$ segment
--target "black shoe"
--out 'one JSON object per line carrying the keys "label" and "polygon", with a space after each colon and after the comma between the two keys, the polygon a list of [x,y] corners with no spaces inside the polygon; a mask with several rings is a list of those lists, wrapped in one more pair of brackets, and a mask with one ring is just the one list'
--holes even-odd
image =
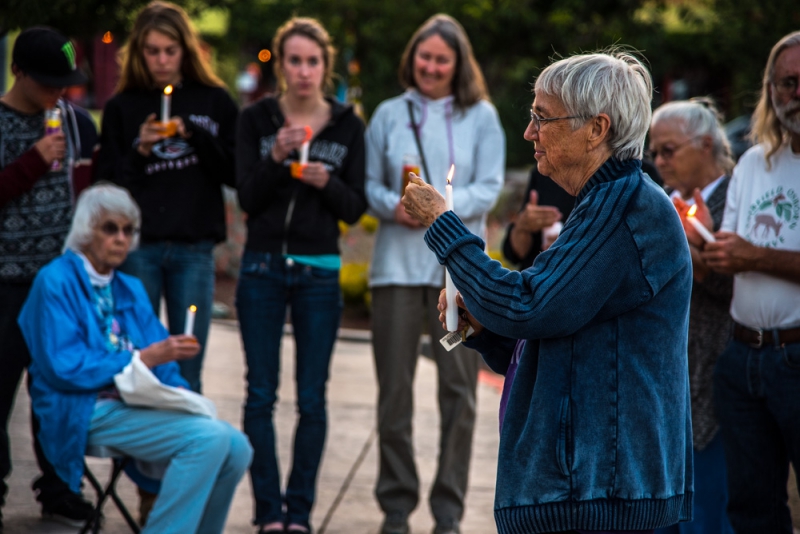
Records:
{"label": "black shoe", "polygon": [[408,534],[410,530],[408,522],[408,516],[401,512],[392,512],[387,513],[381,528],[380,534]]}
{"label": "black shoe", "polygon": [[58,499],[52,502],[43,503],[42,508],[42,517],[48,519],[64,524],[75,527],[82,527],[94,512],[94,507],[79,494],[69,493]]}
{"label": "black shoe", "polygon": [[459,522],[454,520],[449,521],[438,522],[434,530],[433,529],[433,534],[460,534]]}

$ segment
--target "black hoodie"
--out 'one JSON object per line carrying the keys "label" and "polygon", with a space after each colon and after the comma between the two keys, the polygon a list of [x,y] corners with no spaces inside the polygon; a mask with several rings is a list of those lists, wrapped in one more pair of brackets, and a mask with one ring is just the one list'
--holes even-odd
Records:
{"label": "black hoodie", "polygon": [[155,143],[149,157],[142,156],[137,150],[139,130],[147,116],[160,110],[161,90],[129,91],[118,94],[106,103],[103,115],[100,150],[94,179],[110,181],[128,189],[142,210],[142,242],[167,240],[193,242],[202,240],[223,241],[226,236],[225,218],[222,185],[235,186],[234,153],[237,107],[225,89],[185,81],[173,90],[171,116],[180,116],[190,136],[186,139],[177,136]]}
{"label": "black hoodie", "polygon": [[239,122],[236,145],[237,186],[240,205],[247,214],[248,235],[245,249],[259,252],[304,255],[338,254],[339,219],[349,224],[355,223],[367,208],[364,186],[365,167],[364,126],[351,107],[330,99],[331,119],[309,144],[309,160],[324,163],[331,177],[324,188],[318,189],[291,177],[289,165],[299,157],[295,150],[284,162],[276,163],[270,155],[278,130],[285,121],[276,99],[267,97],[242,110]]}

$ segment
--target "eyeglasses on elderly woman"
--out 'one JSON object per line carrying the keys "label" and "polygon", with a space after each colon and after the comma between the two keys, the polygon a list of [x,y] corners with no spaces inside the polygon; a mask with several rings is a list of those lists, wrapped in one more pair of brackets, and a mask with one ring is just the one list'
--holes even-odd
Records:
{"label": "eyeglasses on elderly woman", "polygon": [[701,136],[695,136],[681,143],[671,146],[666,146],[658,148],[651,148],[645,151],[645,156],[654,161],[660,155],[665,160],[671,160],[677,152],[682,148],[690,144]]}
{"label": "eyeglasses on elderly woman", "polygon": [[139,228],[135,227],[131,224],[128,224],[121,227],[116,223],[112,221],[106,221],[98,227],[100,231],[107,236],[116,236],[121,231],[125,237],[129,238],[136,234],[139,232]]}
{"label": "eyeglasses on elderly woman", "polygon": [[540,116],[531,109],[530,112],[530,119],[533,124],[535,131],[540,131],[542,123],[545,123],[562,120],[578,118],[588,118],[580,115],[558,117],[550,118],[544,118]]}

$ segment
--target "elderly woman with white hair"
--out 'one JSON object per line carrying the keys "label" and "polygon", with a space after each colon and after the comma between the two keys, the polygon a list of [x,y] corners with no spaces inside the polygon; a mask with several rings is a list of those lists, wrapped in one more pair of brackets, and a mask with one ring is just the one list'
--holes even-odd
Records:
{"label": "elderly woman with white hair", "polygon": [[725,510],[727,499],[725,456],[714,402],[713,378],[716,361],[725,348],[731,332],[732,322],[729,312],[733,286],[733,276],[712,271],[702,259],[701,253],[705,242],[692,225],[686,222],[687,213],[692,205],[697,205],[695,217],[711,231],[719,230],[722,223],[731,171],[734,165],[729,143],[712,102],[704,97],[687,101],[669,102],[654,111],[650,129],[650,152],[666,186],[672,189],[670,195],[683,221],[690,248],[694,274],[690,310],[688,354],[693,433],[695,497],[694,502],[694,520],[659,530],[657,534],[734,534]]}
{"label": "elderly woman with white hair", "polygon": [[[574,532],[643,532],[691,519],[693,485],[690,405],[686,350],[692,270],[689,251],[678,215],[664,192],[640,171],[643,146],[650,119],[651,77],[640,61],[627,52],[616,50],[605,53],[582,54],[557,61],[545,69],[536,81],[530,123],[523,136],[534,143],[539,170],[576,198],[576,205],[557,240],[524,272],[508,271],[485,254],[483,241],[468,230],[436,191],[417,179],[407,189],[403,202],[410,215],[428,226],[425,242],[449,271],[460,294],[460,328],[474,328],[466,343],[481,352],[489,367],[506,376],[501,405],[501,427],[494,515],[500,534]],[[441,294],[439,307],[443,318],[447,295]]]}
{"label": "elderly woman with white hair", "polygon": [[188,388],[188,383],[181,377],[176,361],[193,357],[200,348],[194,336],[169,335],[153,312],[141,281],[116,270],[136,244],[141,211],[127,191],[111,184],[91,186],[80,195],[63,254],[39,271],[18,321],[32,356],[30,393],[33,409],[40,421],[40,438],[45,455],[72,490],[78,493],[83,473],[83,458],[87,445],[107,447],[138,460],[169,465],[161,482],[161,490],[143,532],[148,533],[179,532],[222,533],[235,488],[248,466],[253,452],[245,436],[225,422],[186,413],[129,406],[122,401],[114,379],[134,359],[140,359],[164,385]]}

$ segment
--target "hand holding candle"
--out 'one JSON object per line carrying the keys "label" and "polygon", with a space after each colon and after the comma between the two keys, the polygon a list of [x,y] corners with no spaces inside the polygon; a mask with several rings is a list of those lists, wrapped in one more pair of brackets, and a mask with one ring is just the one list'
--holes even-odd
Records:
{"label": "hand holding candle", "polygon": [[[446,270],[446,300],[447,304],[446,313],[446,326],[448,331],[452,332],[457,330],[458,326],[458,308],[456,302],[456,289],[450,275],[449,271]],[[452,180],[454,173],[454,165],[451,165],[447,178],[447,183],[445,189],[446,193],[445,197],[447,210],[454,211]]]}
{"label": "hand holding candle", "polygon": [[696,219],[695,215],[697,211],[697,205],[695,204],[690,207],[686,215],[686,219],[695,229],[705,241],[711,243],[716,241],[713,235],[701,222]]}
{"label": "hand holding candle", "polygon": [[188,336],[194,336],[193,332],[194,328],[194,324],[197,307],[194,305],[190,305],[187,309],[184,334]]}

